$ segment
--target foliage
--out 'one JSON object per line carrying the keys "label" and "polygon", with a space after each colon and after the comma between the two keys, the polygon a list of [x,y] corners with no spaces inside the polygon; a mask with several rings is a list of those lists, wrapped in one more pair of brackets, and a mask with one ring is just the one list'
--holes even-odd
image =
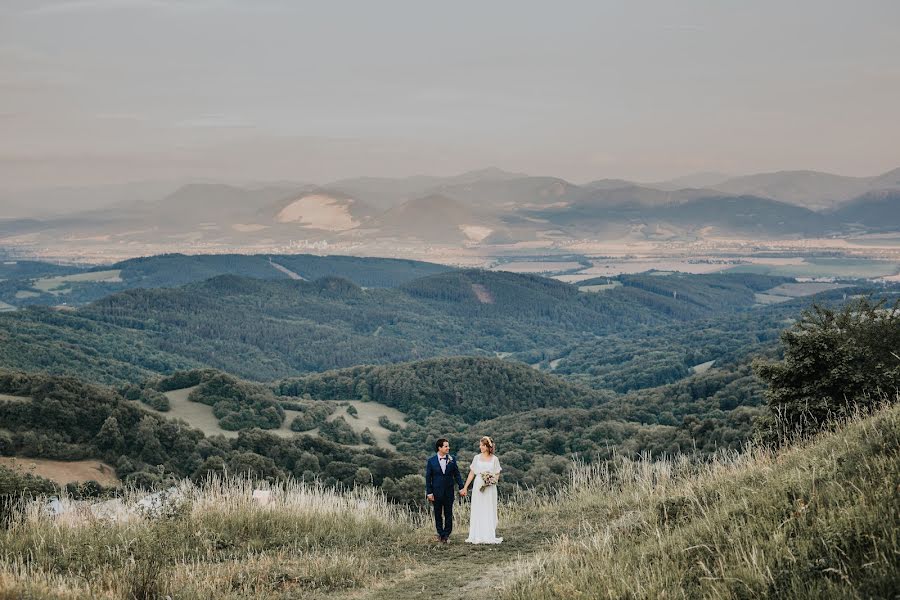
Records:
{"label": "foliage", "polygon": [[779,362],[757,362],[755,371],[768,385],[766,396],[771,414],[770,426],[783,436],[799,432],[812,433],[836,419],[844,418],[860,407],[869,408],[880,401],[883,396],[894,397],[900,384],[900,301],[887,309],[885,300],[877,301],[864,297],[847,303],[841,310],[816,305],[805,311],[796,323],[781,335],[785,358]]}
{"label": "foliage", "polygon": [[385,366],[362,366],[287,380],[275,384],[276,393],[294,396],[306,394],[321,400],[344,399],[367,399],[385,404],[421,418],[437,409],[457,416],[467,422],[472,423],[510,412],[545,406],[586,406],[595,402],[595,394],[589,390],[569,384],[558,378],[541,373],[524,365],[498,359],[467,357],[456,357]]}
{"label": "foliage", "polygon": [[319,432],[324,438],[340,444],[352,445],[361,443],[360,435],[350,426],[342,416],[339,416],[334,419],[322,423],[319,428]]}
{"label": "foliage", "polygon": [[[291,403],[293,408],[301,413],[294,418],[290,426],[293,431],[301,432],[308,431],[320,426],[334,411],[334,406],[326,403],[311,403],[303,404]],[[281,403],[283,406],[287,403]]]}
{"label": "foliage", "polygon": [[241,381],[229,375],[219,373],[201,377],[202,381],[187,397],[190,401],[203,403],[212,406],[214,414],[219,420],[220,427],[227,430],[237,430],[258,427],[264,429],[275,429],[280,427],[284,419],[284,410],[269,389],[262,385]]}

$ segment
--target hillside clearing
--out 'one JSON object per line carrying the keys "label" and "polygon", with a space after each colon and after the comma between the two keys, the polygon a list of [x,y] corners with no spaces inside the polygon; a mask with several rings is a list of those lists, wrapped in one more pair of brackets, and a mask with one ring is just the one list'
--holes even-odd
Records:
{"label": "hillside clearing", "polygon": [[65,461],[23,457],[0,457],[0,466],[7,467],[22,473],[28,473],[48,479],[62,485],[69,483],[94,480],[105,486],[118,486],[121,482],[116,476],[113,467],[97,460]]}
{"label": "hillside clearing", "polygon": [[623,285],[620,281],[613,281],[609,283],[593,285],[579,286],[578,290],[582,292],[593,293],[600,292],[608,290],[614,289]]}
{"label": "hillside clearing", "polygon": [[31,401],[31,398],[27,397],[10,395],[6,394],[0,394],[0,401],[11,402],[27,402]]}
{"label": "hillside clearing", "polygon": [[[383,416],[398,424],[405,423],[407,416],[400,411],[382,404],[374,402],[336,400],[334,401],[316,401],[329,403],[338,407],[326,420],[331,421],[342,416],[353,430],[360,434],[366,427],[370,430],[379,445],[392,450],[397,450],[388,439],[391,433],[377,422]],[[202,403],[188,400],[188,396],[197,386],[167,392],[163,394],[169,399],[170,410],[166,412],[158,411],[136,401],[133,402],[146,410],[165,418],[180,419],[207,435],[221,435],[230,439],[238,437],[239,432],[221,428],[213,412],[213,407]],[[318,428],[303,432],[294,432],[290,427],[294,419],[302,413],[298,411],[285,409],[285,419],[278,429],[263,430],[279,437],[289,438],[299,435],[307,435],[318,436]],[[353,405],[359,413],[354,417],[347,413],[347,407]]]}
{"label": "hillside clearing", "polygon": [[66,293],[72,289],[65,290],[61,289],[64,284],[69,283],[80,283],[84,282],[101,283],[115,283],[122,282],[120,269],[112,270],[99,271],[52,277],[47,277],[35,280],[32,285],[34,288],[44,292],[59,294]]}

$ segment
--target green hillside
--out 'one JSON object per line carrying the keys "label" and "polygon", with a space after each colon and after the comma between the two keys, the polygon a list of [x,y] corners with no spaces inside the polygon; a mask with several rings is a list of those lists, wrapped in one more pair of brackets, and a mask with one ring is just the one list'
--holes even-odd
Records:
{"label": "green hillside", "polygon": [[[233,275],[263,279],[299,279],[313,280],[325,277],[342,277],[365,287],[395,287],[419,277],[450,271],[448,266],[411,260],[344,256],[286,255],[249,255],[227,254],[204,255],[166,254],[131,259],[105,266],[90,268],[67,267],[32,261],[9,261],[0,268],[0,301],[16,306],[65,304],[75,306],[91,302],[113,293],[136,288],[176,287],[222,275]],[[91,273],[108,273],[115,276],[101,276],[99,281],[91,281]]]}
{"label": "green hillside", "polygon": [[[762,283],[781,279],[747,275],[715,276],[627,277],[622,286],[602,294],[580,293],[576,287],[537,276],[462,270],[416,279],[397,288],[365,289],[345,279],[325,278],[311,282],[287,279],[271,280],[225,275],[175,288],[134,289],[107,296],[74,312],[35,308],[0,315],[0,333],[6,340],[0,366],[80,375],[99,382],[118,383],[133,381],[133,372],[169,373],[176,368],[208,366],[260,381],[363,364],[388,364],[439,356],[500,354],[531,363],[557,357],[576,346],[612,334],[628,336],[644,327],[688,323],[697,319],[754,310],[753,293]],[[46,344],[52,340],[70,340],[70,345]],[[46,347],[47,356],[37,356]]]}
{"label": "green hillside", "polygon": [[[162,517],[139,517],[126,523],[73,518],[56,521],[39,514],[23,520],[14,509],[11,528],[0,530],[0,586],[8,597],[51,598],[108,597],[253,598],[270,599],[289,597],[359,599],[493,597],[511,600],[590,598],[892,598],[898,588],[900,511],[896,475],[900,470],[900,407],[892,407],[779,452],[758,447],[700,462],[682,456],[660,461],[617,459],[601,468],[576,467],[569,482],[548,493],[522,492],[502,502],[498,533],[505,538],[500,546],[472,546],[457,542],[467,535],[467,505],[461,502],[451,545],[437,547],[429,541],[433,527],[426,516],[391,505],[365,487],[345,494],[295,483],[261,484],[271,490],[273,503],[263,508],[250,500],[252,483],[214,479],[199,487],[184,481]],[[121,510],[134,506],[140,495],[127,495]]]}

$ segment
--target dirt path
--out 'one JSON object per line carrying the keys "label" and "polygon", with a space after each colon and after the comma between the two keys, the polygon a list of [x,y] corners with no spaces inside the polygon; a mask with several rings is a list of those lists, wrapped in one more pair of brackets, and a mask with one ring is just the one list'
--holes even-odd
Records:
{"label": "dirt path", "polygon": [[448,546],[430,542],[430,530],[424,530],[417,546],[404,548],[414,560],[406,571],[384,585],[354,592],[345,598],[357,600],[394,600],[398,598],[441,600],[465,598],[488,598],[518,560],[530,556],[548,544],[553,535],[549,532],[530,529],[521,525],[498,530],[498,535],[504,538],[504,543],[497,545],[471,545],[464,542],[468,532],[467,524],[455,529]]}
{"label": "dirt path", "polygon": [[271,266],[287,275],[292,279],[297,280],[307,281],[305,278],[293,271],[269,259],[269,262]]}

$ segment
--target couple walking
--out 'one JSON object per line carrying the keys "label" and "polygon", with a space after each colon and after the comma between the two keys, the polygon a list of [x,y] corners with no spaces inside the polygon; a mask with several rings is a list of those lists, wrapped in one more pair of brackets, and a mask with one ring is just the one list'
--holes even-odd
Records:
{"label": "couple walking", "polygon": [[449,441],[441,437],[435,444],[436,454],[427,461],[425,475],[427,499],[433,504],[437,536],[440,542],[448,543],[453,524],[454,483],[460,487],[459,496],[466,497],[469,485],[474,481],[471,494],[470,520],[469,535],[465,542],[476,544],[500,544],[504,539],[496,537],[497,515],[497,493],[496,482],[502,469],[494,453],[495,447],[490,437],[481,437],[479,445],[480,453],[473,458],[466,481],[464,484],[455,458],[450,453]]}

